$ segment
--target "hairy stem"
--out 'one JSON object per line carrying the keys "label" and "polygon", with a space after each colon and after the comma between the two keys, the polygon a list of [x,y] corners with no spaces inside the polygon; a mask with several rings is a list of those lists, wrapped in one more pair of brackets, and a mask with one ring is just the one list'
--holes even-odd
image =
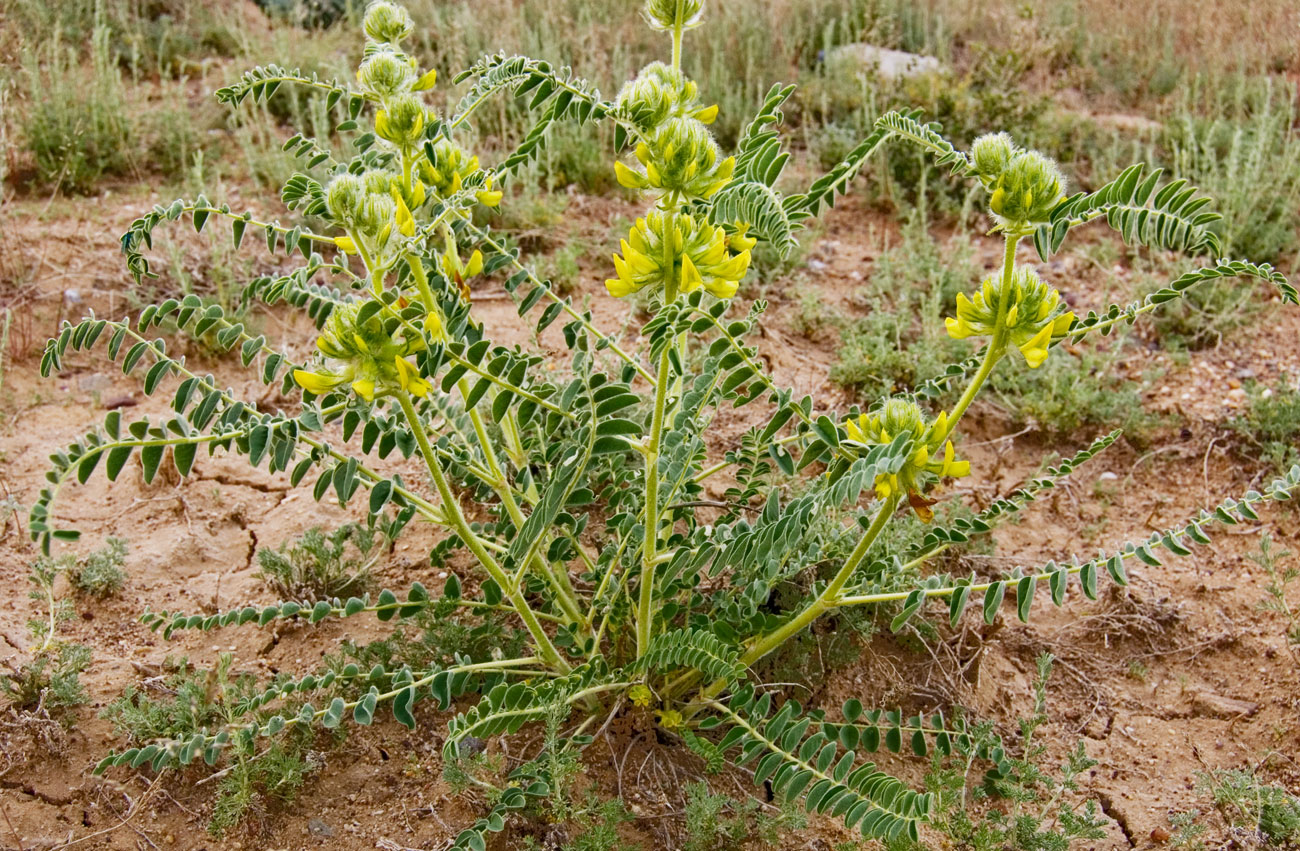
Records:
{"label": "hairy stem", "polygon": [[[467,412],[475,432],[475,437],[484,456],[492,479],[489,483],[501,501],[516,530],[522,530],[525,518],[515,497],[505,473],[498,461],[494,444],[481,415],[475,407],[467,407]],[[566,570],[554,569],[539,556],[535,556],[532,565],[542,576],[551,588],[560,607],[571,622],[582,623],[582,615],[576,602],[576,595]],[[457,386],[463,398],[468,398],[470,389],[466,380],[462,378]]]}
{"label": "hairy stem", "polygon": [[667,389],[669,377],[671,343],[666,343],[661,355],[656,384],[655,402],[649,439],[645,449],[646,466],[645,511],[645,524],[641,581],[636,621],[637,653],[638,658],[647,651],[651,637],[652,605],[659,530],[658,467],[660,445],[667,404]]}
{"label": "hairy stem", "polygon": [[484,568],[507,594],[544,658],[552,666],[566,674],[572,667],[561,657],[516,583],[510,579],[469,526],[453,493],[436,454],[430,444],[422,422],[407,391],[402,390],[395,394],[403,414],[414,435],[429,472],[439,493],[448,522]]}

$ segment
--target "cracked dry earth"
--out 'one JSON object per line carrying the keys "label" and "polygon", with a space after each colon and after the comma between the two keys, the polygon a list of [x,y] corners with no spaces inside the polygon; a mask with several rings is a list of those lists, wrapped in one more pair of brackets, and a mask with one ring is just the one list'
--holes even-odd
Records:
{"label": "cracked dry earth", "polygon": [[[184,656],[201,668],[230,651],[238,671],[308,671],[346,636],[338,622],[262,630],[250,626],[164,640],[134,620],[144,608],[207,612],[269,599],[253,558],[259,546],[276,546],[310,526],[339,524],[357,516],[232,458],[201,455],[190,479],[161,477],[148,487],[130,467],[111,490],[100,476],[63,494],[59,516],[84,530],[83,551],[112,534],[129,540],[127,590],[108,602],[80,602],[63,635],[93,648],[94,661],[83,679],[91,699],[68,728],[4,716],[0,798],[12,828],[0,824],[0,847],[47,848],[437,848],[473,819],[483,802],[473,793],[454,793],[440,777],[442,716],[423,710],[415,733],[388,721],[349,734],[341,744],[320,741],[319,764],[292,807],[253,815],[246,828],[218,841],[205,833],[212,787],[197,770],[159,780],[126,771],[95,779],[88,769],[114,742],[111,727],[97,712],[127,685],[157,689],[164,658]],[[1094,603],[1075,592],[1062,610],[1040,601],[1028,626],[1007,611],[990,627],[973,618],[933,642],[878,634],[854,660],[826,672],[804,703],[833,708],[849,697],[917,712],[959,704],[1000,721],[1014,743],[1014,717],[1031,711],[1034,658],[1046,649],[1059,659],[1049,690],[1050,722],[1042,733],[1056,759],[1081,740],[1098,765],[1082,779],[1082,794],[1097,801],[1108,823],[1107,837],[1079,848],[1150,848],[1167,838],[1168,815],[1207,805],[1194,788],[1198,771],[1261,765],[1263,777],[1298,788],[1300,669],[1277,618],[1258,609],[1267,577],[1249,558],[1266,529],[1282,549],[1300,549],[1300,520],[1292,509],[1269,507],[1257,526],[1222,533],[1191,557],[1131,568],[1128,590],[1107,585]],[[1006,570],[1114,546],[1176,523],[1201,507],[1258,485],[1268,474],[1236,453],[1223,424],[1241,407],[1240,370],[1268,383],[1300,378],[1296,346],[1300,309],[1278,305],[1260,290],[1264,310],[1249,325],[1180,366],[1154,347],[1140,348],[1123,368],[1148,377],[1143,404],[1168,418],[1153,438],[1137,447],[1122,440],[997,533],[995,551],[952,569]],[[0,434],[0,485],[19,505],[29,505],[42,485],[45,457],[101,420],[106,406],[129,406],[132,417],[167,409],[99,357],[70,357],[67,371],[42,382],[36,375],[39,338],[85,306],[121,313],[129,280],[117,262],[115,236],[151,201],[128,196],[109,217],[32,224],[46,233],[80,235],[29,261],[31,283],[22,292],[32,329],[6,368]],[[648,848],[672,848],[680,838],[681,776],[701,771],[693,757],[679,753],[653,761],[636,742],[591,748],[584,783],[596,790],[622,789],[637,820],[624,828],[624,838]],[[834,211],[804,265],[791,274],[832,310],[848,317],[863,309],[852,297],[894,228],[888,220],[849,199]],[[952,486],[972,506],[983,507],[1033,475],[1050,442],[1031,426],[1018,435],[998,406],[982,405],[967,423],[965,452],[977,474]],[[779,380],[841,409],[854,401],[826,379],[837,344],[833,331],[808,339],[791,330],[792,281],[758,282],[772,306],[755,341]],[[21,661],[32,648],[23,623],[36,613],[24,580],[34,550],[10,518],[0,540],[0,657]],[[1080,311],[1125,292],[1126,263],[1107,270],[1069,251],[1049,273]],[[384,587],[402,588],[418,578],[436,592],[446,577],[427,565],[433,533],[414,527],[374,572]],[[601,246],[623,206],[579,197],[570,209],[569,237]],[[582,257],[581,294],[592,296],[601,328],[635,328],[618,305],[600,297],[606,251]],[[175,342],[197,364],[267,408],[293,404],[187,343]],[[527,343],[497,282],[476,293],[479,315],[503,339]],[[783,847],[821,851],[851,837],[832,821],[816,819]],[[259,320],[301,357],[312,345],[309,326],[279,312]],[[671,766],[676,783],[622,783],[628,763]],[[720,453],[747,425],[745,409],[721,413],[712,432]],[[495,846],[513,849],[529,831],[541,842],[564,843],[564,836],[522,825]],[[176,239],[200,269],[202,242],[178,229]],[[361,619],[348,622],[349,637],[363,640],[385,634]],[[918,783],[925,768],[916,761],[888,761],[891,768]],[[1063,456],[1089,443],[1099,429],[1068,436]],[[528,745],[525,738],[499,747],[512,760]],[[549,332],[538,344],[557,355],[561,342]],[[424,481],[415,465],[401,461],[407,481]],[[926,844],[943,848],[941,837],[927,832]]]}

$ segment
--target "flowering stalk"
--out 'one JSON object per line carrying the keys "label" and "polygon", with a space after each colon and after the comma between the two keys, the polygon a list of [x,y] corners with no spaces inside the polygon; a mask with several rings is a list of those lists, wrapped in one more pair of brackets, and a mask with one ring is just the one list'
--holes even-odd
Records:
{"label": "flowering stalk", "polygon": [[955,429],[958,422],[991,374],[998,362],[1005,353],[1007,333],[1006,328],[1006,318],[1010,300],[1009,289],[1014,267],[1014,258],[1020,237],[1012,233],[1006,233],[1005,240],[1003,266],[1001,273],[1003,284],[1003,296],[998,303],[998,318],[994,334],[988,345],[982,363],[948,417],[947,430],[942,436],[942,440],[946,440]]}

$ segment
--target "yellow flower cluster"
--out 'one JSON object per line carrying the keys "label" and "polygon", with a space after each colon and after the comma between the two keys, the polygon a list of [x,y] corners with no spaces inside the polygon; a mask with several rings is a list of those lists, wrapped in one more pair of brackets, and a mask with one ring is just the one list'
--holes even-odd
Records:
{"label": "yellow flower cluster", "polygon": [[680,117],[669,119],[650,136],[649,141],[638,142],[634,154],[642,167],[639,171],[619,162],[615,163],[616,179],[626,188],[656,191],[661,195],[674,195],[683,199],[709,198],[729,182],[735,167],[735,157],[719,160],[720,150],[705,125],[695,118]]}
{"label": "yellow flower cluster", "polygon": [[[439,196],[444,198],[460,191],[464,180],[480,170],[478,158],[470,155],[453,142],[444,138],[433,144],[433,158],[421,160],[418,169],[420,178],[431,186]],[[493,190],[493,180],[489,176],[476,194],[477,201],[489,207],[497,207],[502,197],[502,192]]]}
{"label": "yellow flower cluster", "polygon": [[372,170],[358,176],[346,172],[334,178],[326,189],[326,207],[333,220],[345,229],[349,235],[335,239],[336,247],[348,254],[363,254],[372,272],[390,268],[402,251],[404,237],[412,237],[415,233],[415,222],[410,206],[417,206],[424,201],[424,187],[416,183],[414,192],[404,192],[400,178],[395,173],[383,170]]}
{"label": "yellow flower cluster", "polygon": [[1075,318],[1072,312],[1063,310],[1058,291],[1044,283],[1033,270],[1016,266],[1007,283],[1001,275],[991,275],[984,280],[981,288],[970,297],[958,293],[956,316],[947,318],[946,325],[949,335],[957,340],[973,336],[992,336],[996,330],[1000,310],[1008,336],[1007,340],[1020,351],[1029,367],[1036,368],[1045,361],[1052,339],[1067,334]]}
{"label": "yellow flower cluster", "polygon": [[308,392],[318,395],[329,393],[346,384],[366,401],[373,401],[377,396],[402,390],[424,397],[432,389],[431,384],[420,375],[418,369],[405,358],[424,347],[423,339],[397,343],[378,315],[372,315],[364,322],[359,322],[360,305],[355,303],[337,307],[330,316],[317,343],[317,348],[326,359],[324,367],[316,372],[297,368],[293,374],[295,382]]}
{"label": "yellow flower cluster", "polygon": [[747,248],[733,255],[728,249],[728,237],[724,230],[685,213],[673,214],[655,209],[635,223],[627,239],[620,242],[622,254],[613,257],[618,277],[606,281],[607,290],[613,297],[622,298],[648,287],[664,287],[670,297],[702,287],[713,296],[725,299],[733,296],[750,263],[750,252]]}
{"label": "yellow flower cluster", "polygon": [[704,124],[711,124],[718,114],[717,105],[701,106],[698,101],[698,86],[681,72],[661,62],[652,62],[641,70],[635,78],[624,85],[616,100],[618,111],[645,133],[650,133],[671,118],[678,117],[694,118]]}
{"label": "yellow flower cluster", "polygon": [[970,474],[970,462],[956,460],[953,444],[947,437],[949,426],[946,412],[942,412],[928,424],[921,408],[913,400],[896,398],[888,400],[880,411],[847,420],[845,426],[851,444],[867,447],[892,443],[900,434],[909,434],[913,440],[912,455],[897,473],[880,474],[874,483],[877,495],[883,499],[895,494],[906,493],[913,509],[926,521],[932,518],[928,502],[920,494],[929,476],[961,478]]}

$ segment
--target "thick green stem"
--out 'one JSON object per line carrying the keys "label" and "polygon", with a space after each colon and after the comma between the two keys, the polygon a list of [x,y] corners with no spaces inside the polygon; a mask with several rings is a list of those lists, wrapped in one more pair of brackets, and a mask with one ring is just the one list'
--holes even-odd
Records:
{"label": "thick green stem", "polygon": [[660,446],[667,405],[667,392],[670,364],[670,344],[666,344],[661,355],[656,384],[656,392],[649,439],[645,449],[646,467],[646,479],[645,524],[641,584],[636,619],[637,653],[638,658],[648,650],[652,630],[654,581],[659,531],[658,466]]}
{"label": "thick green stem", "polygon": [[[480,413],[473,407],[466,408],[475,432],[475,436],[484,455],[493,480],[489,483],[500,499],[516,530],[522,530],[525,518],[511,488],[505,473],[499,464],[493,442]],[[582,623],[582,614],[576,602],[576,595],[566,571],[554,569],[539,556],[535,556],[531,566],[539,572],[551,588],[561,609],[572,623]],[[470,390],[467,380],[461,379],[458,388],[463,398],[468,398]]]}
{"label": "thick green stem", "polygon": [[[757,639],[741,657],[741,664],[747,667],[754,664],[806,628],[827,611],[836,607],[841,593],[845,585],[865,559],[869,550],[891,519],[899,503],[899,493],[893,493],[883,501],[871,523],[845,562],[820,594],[800,612],[776,630]],[[708,701],[720,694],[727,685],[727,680],[717,680],[702,690],[696,702]]]}
{"label": "thick green stem", "polygon": [[443,504],[443,511],[451,526],[483,567],[505,592],[523,621],[544,659],[552,666],[567,674],[572,667],[561,657],[516,583],[510,579],[469,526],[452,491],[408,392],[401,390],[396,396],[404,416],[416,439],[417,443]]}
{"label": "thick green stem", "polygon": [[684,29],[683,12],[684,0],[679,0],[676,4],[675,18],[672,35],[672,66],[675,71],[680,71],[681,65],[682,43]]}

